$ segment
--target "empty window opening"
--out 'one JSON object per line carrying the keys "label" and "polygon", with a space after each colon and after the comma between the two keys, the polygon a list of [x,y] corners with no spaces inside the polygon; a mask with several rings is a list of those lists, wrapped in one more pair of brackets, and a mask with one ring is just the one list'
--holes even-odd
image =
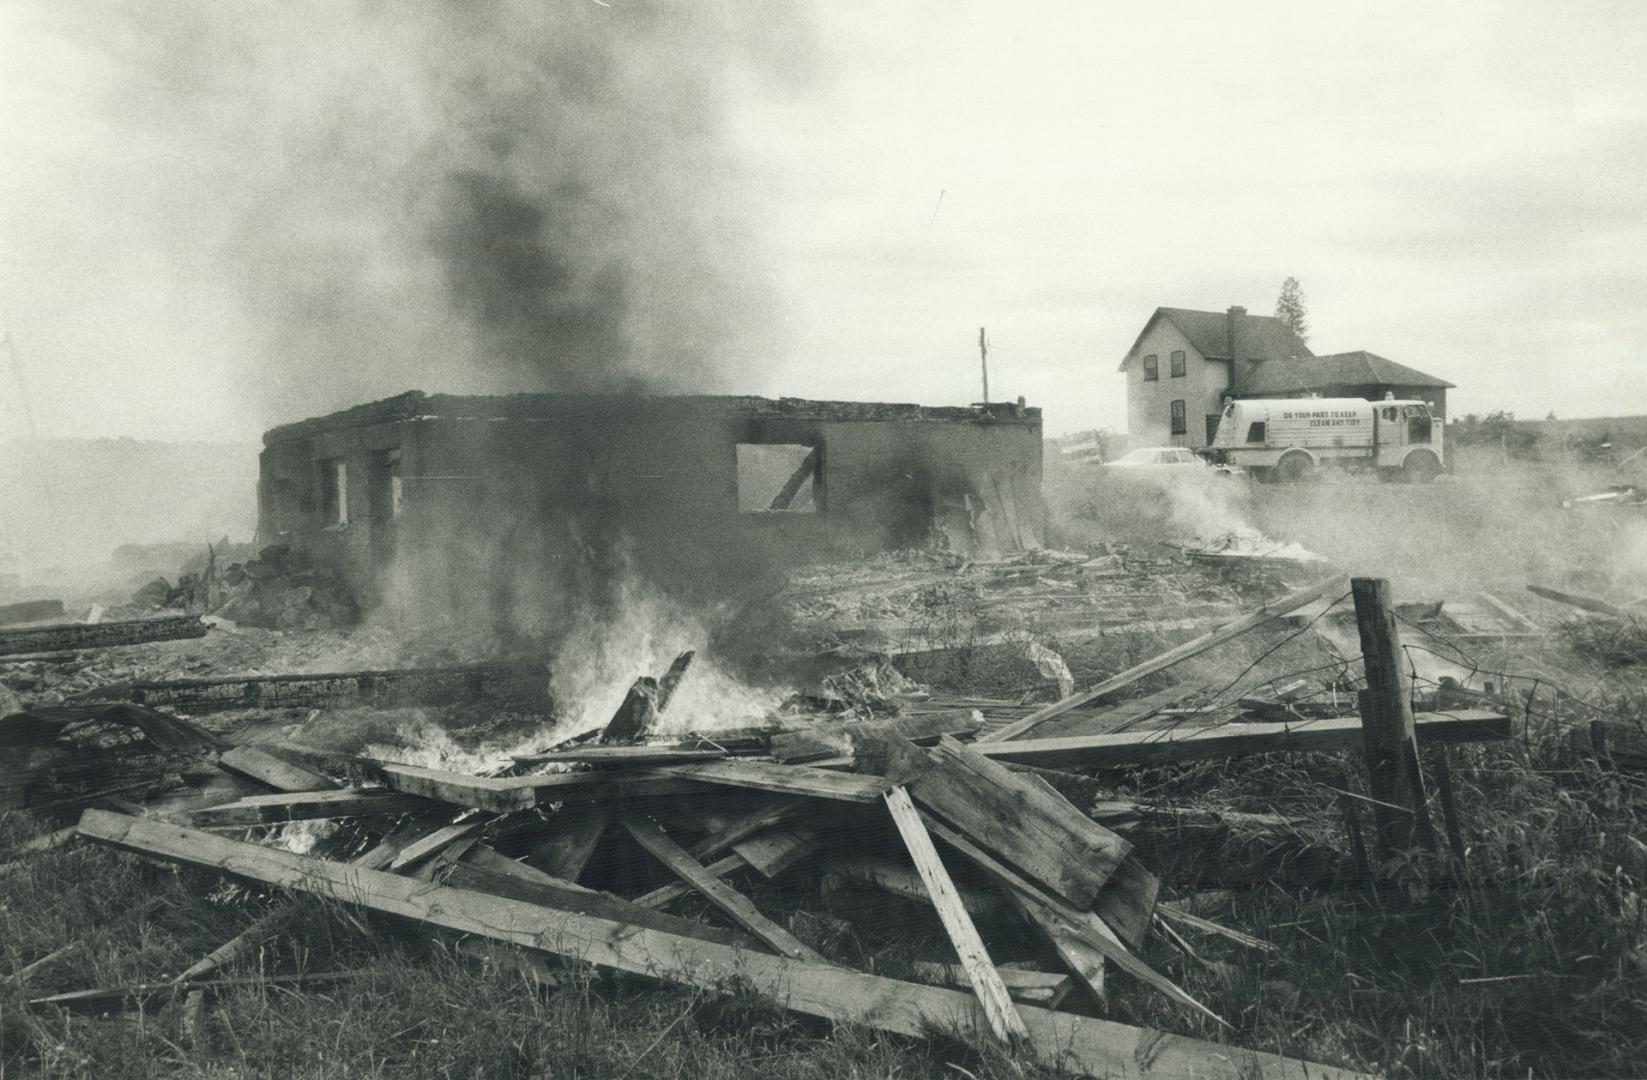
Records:
{"label": "empty window opening", "polygon": [[1170,407],[1171,435],[1181,435],[1187,433],[1186,413],[1184,400],[1171,400]]}
{"label": "empty window opening", "polygon": [[321,520],[323,526],[347,525],[348,521],[347,476],[346,463],[341,459],[326,459],[321,462]]}
{"label": "empty window opening", "polygon": [[1170,375],[1175,378],[1184,377],[1186,372],[1185,352],[1181,350],[1172,351],[1170,358]]}
{"label": "empty window opening", "polygon": [[370,513],[373,519],[379,521],[392,521],[400,517],[403,507],[403,493],[401,469],[401,452],[398,448],[380,452],[374,463],[371,479]]}
{"label": "empty window opening", "polygon": [[737,482],[739,510],[744,513],[816,513],[819,508],[819,447],[794,444],[769,444],[737,443]]}
{"label": "empty window opening", "polygon": [[1155,355],[1148,355],[1143,358],[1143,381],[1158,381],[1159,376],[1158,367],[1158,357]]}
{"label": "empty window opening", "polygon": [[1246,441],[1249,443],[1264,443],[1266,440],[1266,435],[1267,421],[1252,422],[1249,426]]}

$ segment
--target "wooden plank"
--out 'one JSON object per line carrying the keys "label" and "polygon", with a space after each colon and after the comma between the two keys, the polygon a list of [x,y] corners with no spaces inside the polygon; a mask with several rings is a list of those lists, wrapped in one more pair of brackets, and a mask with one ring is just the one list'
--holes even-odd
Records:
{"label": "wooden plank", "polygon": [[1630,613],[1623,608],[1606,601],[1580,595],[1568,593],[1540,586],[1528,585],[1527,590],[1538,596],[1595,613],[1621,618],[1628,618]]}
{"label": "wooden plank", "polygon": [[[1029,1004],[1046,1004],[1052,1008],[1065,996],[1071,984],[1070,976],[1066,974],[1001,966],[996,969],[999,977],[1014,1001]],[[927,961],[913,961],[910,972],[924,981],[947,986],[970,987],[966,970],[961,965]]]}
{"label": "wooden plank", "polygon": [[553,877],[575,882],[581,877],[610,820],[610,811],[599,805],[563,809],[551,817],[549,823],[556,830],[553,835],[533,846],[525,857],[526,863]]}
{"label": "wooden plank", "polygon": [[1524,614],[1493,594],[1482,591],[1477,593],[1477,598],[1495,610],[1517,628],[1515,632],[1526,633],[1541,633],[1541,628]]}
{"label": "wooden plank", "polygon": [[300,792],[335,789],[342,787],[339,782],[323,774],[292,763],[253,746],[236,746],[219,755],[218,763],[224,769],[259,782],[283,792]]}
{"label": "wooden plank", "polygon": [[770,803],[733,820],[696,844],[689,849],[692,855],[700,860],[727,850],[740,841],[781,823],[812,803],[803,798],[791,798]]}
{"label": "wooden plank", "polygon": [[[659,909],[676,899],[689,894],[693,891],[691,887],[682,883],[673,883],[653,890],[636,898],[633,903],[645,907]],[[748,868],[749,864],[742,856],[735,853],[720,859],[704,868],[706,872],[718,878],[724,878],[739,870]]]}
{"label": "wooden plank", "polygon": [[[1358,717],[1308,721],[1296,725],[1258,724],[1227,724],[1218,727],[1028,740],[1009,743],[972,744],[971,750],[992,760],[1052,767],[1091,769],[1140,766],[1261,753],[1341,752],[1362,749],[1361,723]],[[1487,741],[1508,737],[1512,730],[1509,717],[1495,712],[1463,710],[1451,713],[1419,713],[1414,720],[1420,743],[1445,743]]]}
{"label": "wooden plank", "polygon": [[816,471],[819,457],[819,448],[814,446],[803,459],[800,464],[774,497],[767,509],[775,511],[788,510],[795,496]]}
{"label": "wooden plank", "polygon": [[1195,686],[1175,685],[1145,696],[1118,703],[1114,707],[1096,712],[1078,712],[1047,721],[1038,728],[1038,737],[1061,737],[1104,734],[1120,731],[1182,701],[1198,691]]}
{"label": "wooden plank", "polygon": [[566,749],[535,754],[514,756],[515,762],[526,764],[553,763],[573,763],[597,766],[637,766],[684,763],[717,760],[728,756],[727,751],[709,748],[673,746],[596,746],[573,746]]}
{"label": "wooden plank", "polygon": [[786,765],[749,761],[725,761],[690,765],[662,766],[657,771],[671,777],[705,783],[764,791],[779,794],[798,795],[869,804],[877,802],[890,785],[878,778],[841,774],[803,765]]}
{"label": "wooden plank", "polygon": [[1028,1032],[1017,1012],[980,936],[965,909],[907,791],[899,785],[885,794],[884,799],[928,894],[994,1034],[1004,1042],[1027,1038]]}
{"label": "wooden plank", "polygon": [[192,823],[205,826],[254,825],[325,818],[345,818],[414,812],[434,808],[429,801],[413,795],[349,789],[317,792],[284,793],[248,797],[237,801],[194,810],[189,816]]}
{"label": "wooden plank", "polygon": [[657,713],[661,716],[666,710],[675,693],[690,667],[696,654],[696,650],[687,650],[677,656],[663,676],[659,678],[656,705]]}
{"label": "wooden plank", "polygon": [[7,656],[53,651],[91,649],[204,637],[210,628],[196,615],[178,615],[92,624],[80,623],[63,623],[0,630],[0,655]]}
{"label": "wooden plank", "polygon": [[1040,709],[1019,721],[989,735],[982,741],[1002,742],[1017,738],[1045,721],[1086,703],[1115,692],[1150,675],[1204,652],[1300,607],[1345,589],[1347,583],[1344,575],[1337,575],[1313,586],[1288,595],[1247,615],[1133,667],[1094,686]]}
{"label": "wooden plank", "polygon": [[931,832],[1007,887],[1033,921],[1040,925],[1067,960],[1073,958],[1072,970],[1091,986],[1100,1000],[1104,992],[1101,964],[1093,974],[1093,963],[1085,958],[1093,951],[1174,1000],[1187,1005],[1223,1023],[1221,1019],[1172,982],[1138,958],[1096,914],[1072,906],[1038,888],[958,832],[927,814],[921,816]]}
{"label": "wooden plank", "polygon": [[398,853],[389,864],[388,869],[392,871],[401,871],[413,866],[432,856],[453,842],[475,834],[487,823],[485,818],[477,818],[466,822],[444,826],[409,844]]}
{"label": "wooden plank", "polygon": [[815,831],[803,828],[774,828],[739,841],[733,845],[733,851],[751,867],[768,879],[774,878],[819,848],[819,837]]}
{"label": "wooden plank", "polygon": [[[1160,882],[1129,853],[1101,889],[1092,907],[1121,940],[1135,950],[1141,949],[1150,928]],[[1027,784],[1043,789],[1051,798],[1068,803],[1063,795],[1042,776],[1031,774],[1021,777]],[[1081,811],[1070,803],[1069,812],[1080,815]],[[1084,815],[1096,818],[1095,814]]]}
{"label": "wooden plank", "polygon": [[[714,991],[732,984],[745,986],[789,1010],[837,1022],[860,1024],[915,1038],[937,1030],[967,1036],[988,1030],[973,998],[967,994],[679,937],[623,923],[450,887],[422,883],[170,825],[92,809],[81,818],[82,836],[115,848],[183,864],[213,868],[237,878],[340,900],[437,928],[478,936],[668,982]],[[1370,1080],[1365,1074],[1129,1025],[1027,1006],[1018,1010],[1030,1033],[1027,1051],[1045,1065],[1091,1076],[1124,1076],[1137,1080],[1195,1077],[1202,1080]]]}
{"label": "wooden plank", "polygon": [[[848,881],[870,886],[888,894],[921,904],[931,904],[931,898],[921,877],[912,867],[881,857],[861,856],[837,857],[830,860],[824,878],[825,889],[831,891],[841,888]],[[997,893],[965,885],[956,885],[956,890],[966,911],[973,919],[991,919],[1003,914],[1004,904]]]}
{"label": "wooden plank", "polygon": [[882,744],[888,752],[891,778],[906,781],[911,795],[925,808],[941,816],[985,848],[996,853],[1078,907],[1089,908],[1132,847],[1128,842],[1080,813],[1062,797],[946,738],[929,752],[902,741],[887,738]]}
{"label": "wooden plank", "polygon": [[982,715],[972,710],[959,710],[951,712],[918,714],[889,720],[833,724],[821,723],[809,729],[775,734],[770,741],[770,754],[783,763],[795,763],[851,753],[861,738],[895,734],[919,745],[935,742],[942,736],[973,735],[982,727]]}
{"label": "wooden plank", "polygon": [[1389,580],[1374,578],[1352,579],[1356,619],[1367,685],[1358,695],[1375,825],[1379,841],[1378,856],[1381,861],[1400,851],[1421,846],[1434,852],[1436,839],[1428,812],[1424,778],[1419,763],[1415,722],[1404,669],[1404,659]]}
{"label": "wooden plank", "polygon": [[817,963],[827,963],[824,958],[780,926],[760,913],[753,903],[710,873],[686,851],[653,822],[635,818],[625,818],[623,824],[632,837],[651,854],[722,911],[780,954]]}
{"label": "wooden plank", "polygon": [[389,763],[377,763],[366,770],[391,789],[454,804],[505,813],[553,802],[603,801],[658,795],[688,794],[703,790],[698,786],[647,770],[625,771],[576,772],[508,778],[489,778]]}
{"label": "wooden plank", "polygon": [[635,927],[661,931],[697,940],[744,948],[758,948],[757,940],[739,931],[718,927],[639,906],[607,893],[576,887],[570,882],[520,875],[502,868],[502,863],[518,864],[498,855],[499,863],[490,860],[472,861],[466,857],[442,868],[437,877],[442,884],[522,901],[554,910],[563,910],[628,924]]}

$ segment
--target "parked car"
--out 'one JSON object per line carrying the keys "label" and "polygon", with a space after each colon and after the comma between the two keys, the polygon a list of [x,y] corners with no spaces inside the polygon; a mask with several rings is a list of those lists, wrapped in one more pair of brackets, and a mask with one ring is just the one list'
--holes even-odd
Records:
{"label": "parked car", "polygon": [[1158,477],[1215,475],[1222,476],[1239,475],[1243,470],[1229,465],[1213,465],[1186,448],[1178,447],[1135,448],[1116,460],[1105,464],[1104,468],[1125,472],[1129,475]]}

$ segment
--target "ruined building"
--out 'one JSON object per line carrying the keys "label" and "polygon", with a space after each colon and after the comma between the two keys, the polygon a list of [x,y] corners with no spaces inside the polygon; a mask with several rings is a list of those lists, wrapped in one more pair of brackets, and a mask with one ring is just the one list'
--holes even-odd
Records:
{"label": "ruined building", "polygon": [[518,602],[592,552],[619,543],[654,575],[733,575],[747,567],[926,542],[935,537],[964,553],[1036,546],[1041,530],[1041,410],[1011,404],[950,408],[746,397],[665,397],[526,394],[501,397],[431,395],[413,392],[268,431],[260,464],[259,535],[263,543],[286,542],[332,565],[369,599],[397,585],[434,604],[456,604],[479,589],[507,588]]}

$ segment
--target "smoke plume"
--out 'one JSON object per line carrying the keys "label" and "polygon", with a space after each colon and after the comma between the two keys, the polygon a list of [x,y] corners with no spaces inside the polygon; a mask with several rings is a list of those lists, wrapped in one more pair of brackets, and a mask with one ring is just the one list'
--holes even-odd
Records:
{"label": "smoke plume", "polygon": [[38,18],[60,39],[101,61],[100,116],[119,143],[123,198],[141,202],[156,270],[184,289],[213,289],[230,309],[222,351],[266,423],[295,418],[414,388],[455,392],[677,390],[732,389],[773,349],[775,313],[756,239],[767,204],[728,119],[741,96],[791,92],[805,76],[808,33],[793,9],[645,2],[484,0],[456,5],[302,0],[274,5],[187,3],[157,7],[107,1],[40,7]]}

